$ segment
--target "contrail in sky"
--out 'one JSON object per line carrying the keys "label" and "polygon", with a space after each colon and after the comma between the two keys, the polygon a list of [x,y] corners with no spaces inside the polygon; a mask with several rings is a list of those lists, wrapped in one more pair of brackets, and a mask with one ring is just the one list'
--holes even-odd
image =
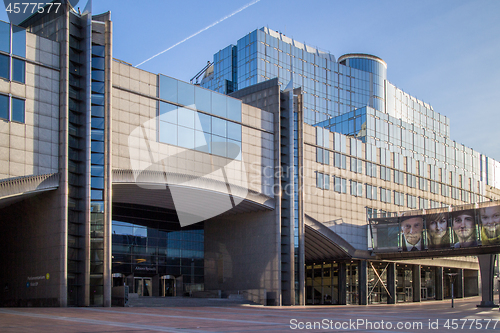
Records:
{"label": "contrail in sky", "polygon": [[157,54],[142,62],[136,65],[135,67],[138,67],[143,64],[164,53],[192,38],[214,26],[231,17],[238,13],[255,4],[261,0],[254,0],[239,9],[228,15],[222,18],[208,26],[204,28],[175,44]]}

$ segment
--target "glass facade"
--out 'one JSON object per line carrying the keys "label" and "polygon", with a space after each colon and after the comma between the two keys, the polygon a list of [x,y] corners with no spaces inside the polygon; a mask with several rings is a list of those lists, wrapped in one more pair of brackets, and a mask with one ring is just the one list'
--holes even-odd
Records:
{"label": "glass facade", "polygon": [[165,76],[160,75],[159,81],[160,87],[160,99],[165,100],[159,102],[159,122],[158,141],[165,143],[229,158],[241,160],[241,143],[242,139],[241,128],[241,101],[224,95]]}
{"label": "glass facade", "polygon": [[[188,294],[193,291],[204,290],[204,231],[202,223],[180,229],[176,211],[144,206],[114,204],[113,209],[112,236],[112,249],[114,284],[119,285],[125,284],[129,286],[129,292],[141,293],[135,280],[138,278],[151,279],[152,288],[147,295],[144,289],[141,296],[170,296]],[[164,278],[168,276],[168,280],[176,280],[175,292],[165,289]]]}
{"label": "glass facade", "polygon": [[104,229],[105,225],[104,218],[105,208],[104,210],[105,183],[104,179],[105,157],[105,104],[105,85],[104,81],[105,65],[105,45],[91,44],[91,138],[91,185],[90,195],[91,203],[91,246],[90,269],[90,292],[92,296],[90,298],[91,305],[103,305],[103,295],[104,281],[103,277],[104,267]]}
{"label": "glass facade", "polygon": [[[26,29],[1,21],[0,22],[0,78],[10,81],[14,81],[20,83],[25,83],[26,53]],[[7,120],[23,123],[25,122],[25,99],[20,97],[13,96],[9,94],[0,96],[0,118]]]}

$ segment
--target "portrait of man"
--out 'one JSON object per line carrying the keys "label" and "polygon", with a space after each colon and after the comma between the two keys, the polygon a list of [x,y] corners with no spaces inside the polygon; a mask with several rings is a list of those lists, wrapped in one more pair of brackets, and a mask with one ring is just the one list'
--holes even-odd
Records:
{"label": "portrait of man", "polygon": [[500,244],[500,206],[494,206],[492,207],[487,207],[479,209],[481,224],[481,240],[483,245],[496,245]]}
{"label": "portrait of man", "polygon": [[477,245],[476,231],[475,226],[475,217],[474,210],[466,210],[462,211],[452,212],[452,228],[454,232],[455,236],[455,242],[454,247],[457,248],[468,247]]}
{"label": "portrait of man", "polygon": [[423,239],[422,235],[423,229],[423,218],[420,216],[403,216],[401,219],[401,233],[403,237],[402,242],[402,247],[403,251],[419,251],[423,249]]}

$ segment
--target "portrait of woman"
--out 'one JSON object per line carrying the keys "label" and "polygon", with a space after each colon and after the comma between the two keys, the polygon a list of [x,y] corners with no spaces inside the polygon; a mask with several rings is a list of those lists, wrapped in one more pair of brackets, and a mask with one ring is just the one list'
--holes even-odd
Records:
{"label": "portrait of woman", "polygon": [[428,249],[435,249],[446,248],[450,247],[450,234],[449,232],[447,214],[445,213],[439,213],[437,214],[433,214],[427,215],[426,220],[427,231],[428,239]]}

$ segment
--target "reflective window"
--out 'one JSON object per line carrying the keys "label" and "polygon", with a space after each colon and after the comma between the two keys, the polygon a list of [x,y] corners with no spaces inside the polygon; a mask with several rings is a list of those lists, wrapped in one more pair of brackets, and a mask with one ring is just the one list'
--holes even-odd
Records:
{"label": "reflective window", "polygon": [[159,75],[159,92],[160,98],[169,101],[176,103],[178,102],[177,96],[178,86],[178,80],[162,75]]}
{"label": "reflective window", "polygon": [[179,108],[178,111],[178,125],[186,127],[192,129],[194,129],[195,117],[195,111],[185,108]]}
{"label": "reflective window", "polygon": [[165,143],[173,145],[177,145],[177,127],[176,125],[164,122],[160,122],[159,127],[159,141]]}
{"label": "reflective window", "polygon": [[9,63],[10,57],[2,54],[0,54],[0,77],[9,80]]}
{"label": "reflective window", "polygon": [[26,55],[26,30],[23,28],[12,25],[12,52],[13,54],[18,56],[25,57]]}
{"label": "reflective window", "polygon": [[180,104],[193,107],[194,102],[195,104],[194,93],[194,85],[180,81],[178,81],[178,97],[177,102]]}
{"label": "reflective window", "polygon": [[105,60],[104,58],[94,57],[92,59],[92,68],[95,69],[104,70],[105,68]]}
{"label": "reflective window", "polygon": [[91,103],[97,105],[104,105],[104,95],[98,94],[92,94],[91,97]]}
{"label": "reflective window", "polygon": [[226,97],[223,95],[216,93],[212,93],[212,113],[219,116],[223,117],[227,117],[226,106]]}
{"label": "reflective window", "polygon": [[5,95],[0,95],[0,118],[9,120],[9,97]]}
{"label": "reflective window", "polygon": [[175,105],[163,102],[160,102],[159,109],[159,118],[161,121],[165,121],[173,124],[177,124],[177,113],[178,113],[177,109],[179,109]]}
{"label": "reflective window", "polygon": [[94,118],[94,116],[91,120],[91,125],[93,129],[104,129],[104,118]]}
{"label": "reflective window", "polygon": [[228,118],[235,121],[241,122],[241,116],[242,102],[239,100],[232,98],[227,98],[227,118]]}
{"label": "reflective window", "polygon": [[176,129],[178,129],[178,145],[182,147],[190,149],[194,149],[194,131],[192,128],[188,128],[180,126]]}
{"label": "reflective window", "polygon": [[21,99],[16,98],[12,98],[12,118],[11,120],[23,123],[25,122],[25,101]]}
{"label": "reflective window", "polygon": [[226,124],[227,122],[225,120],[217,118],[213,117],[215,118],[212,118],[212,133],[219,136],[224,137],[226,137]]}
{"label": "reflective window", "polygon": [[205,89],[195,86],[195,101],[196,109],[207,112],[211,113],[212,109],[211,108],[211,100],[212,92],[206,89]]}
{"label": "reflective window", "polygon": [[105,46],[101,45],[92,45],[92,55],[94,55],[100,57],[105,57]]}
{"label": "reflective window", "polygon": [[104,82],[105,80],[105,71],[103,70],[93,70],[92,73],[92,80],[94,80]]}
{"label": "reflective window", "polygon": [[91,88],[93,93],[97,93],[104,94],[104,84],[103,82],[99,82],[93,81],[91,85]]}
{"label": "reflective window", "polygon": [[10,53],[10,24],[5,22],[0,22],[0,51],[3,51],[7,53]]}

